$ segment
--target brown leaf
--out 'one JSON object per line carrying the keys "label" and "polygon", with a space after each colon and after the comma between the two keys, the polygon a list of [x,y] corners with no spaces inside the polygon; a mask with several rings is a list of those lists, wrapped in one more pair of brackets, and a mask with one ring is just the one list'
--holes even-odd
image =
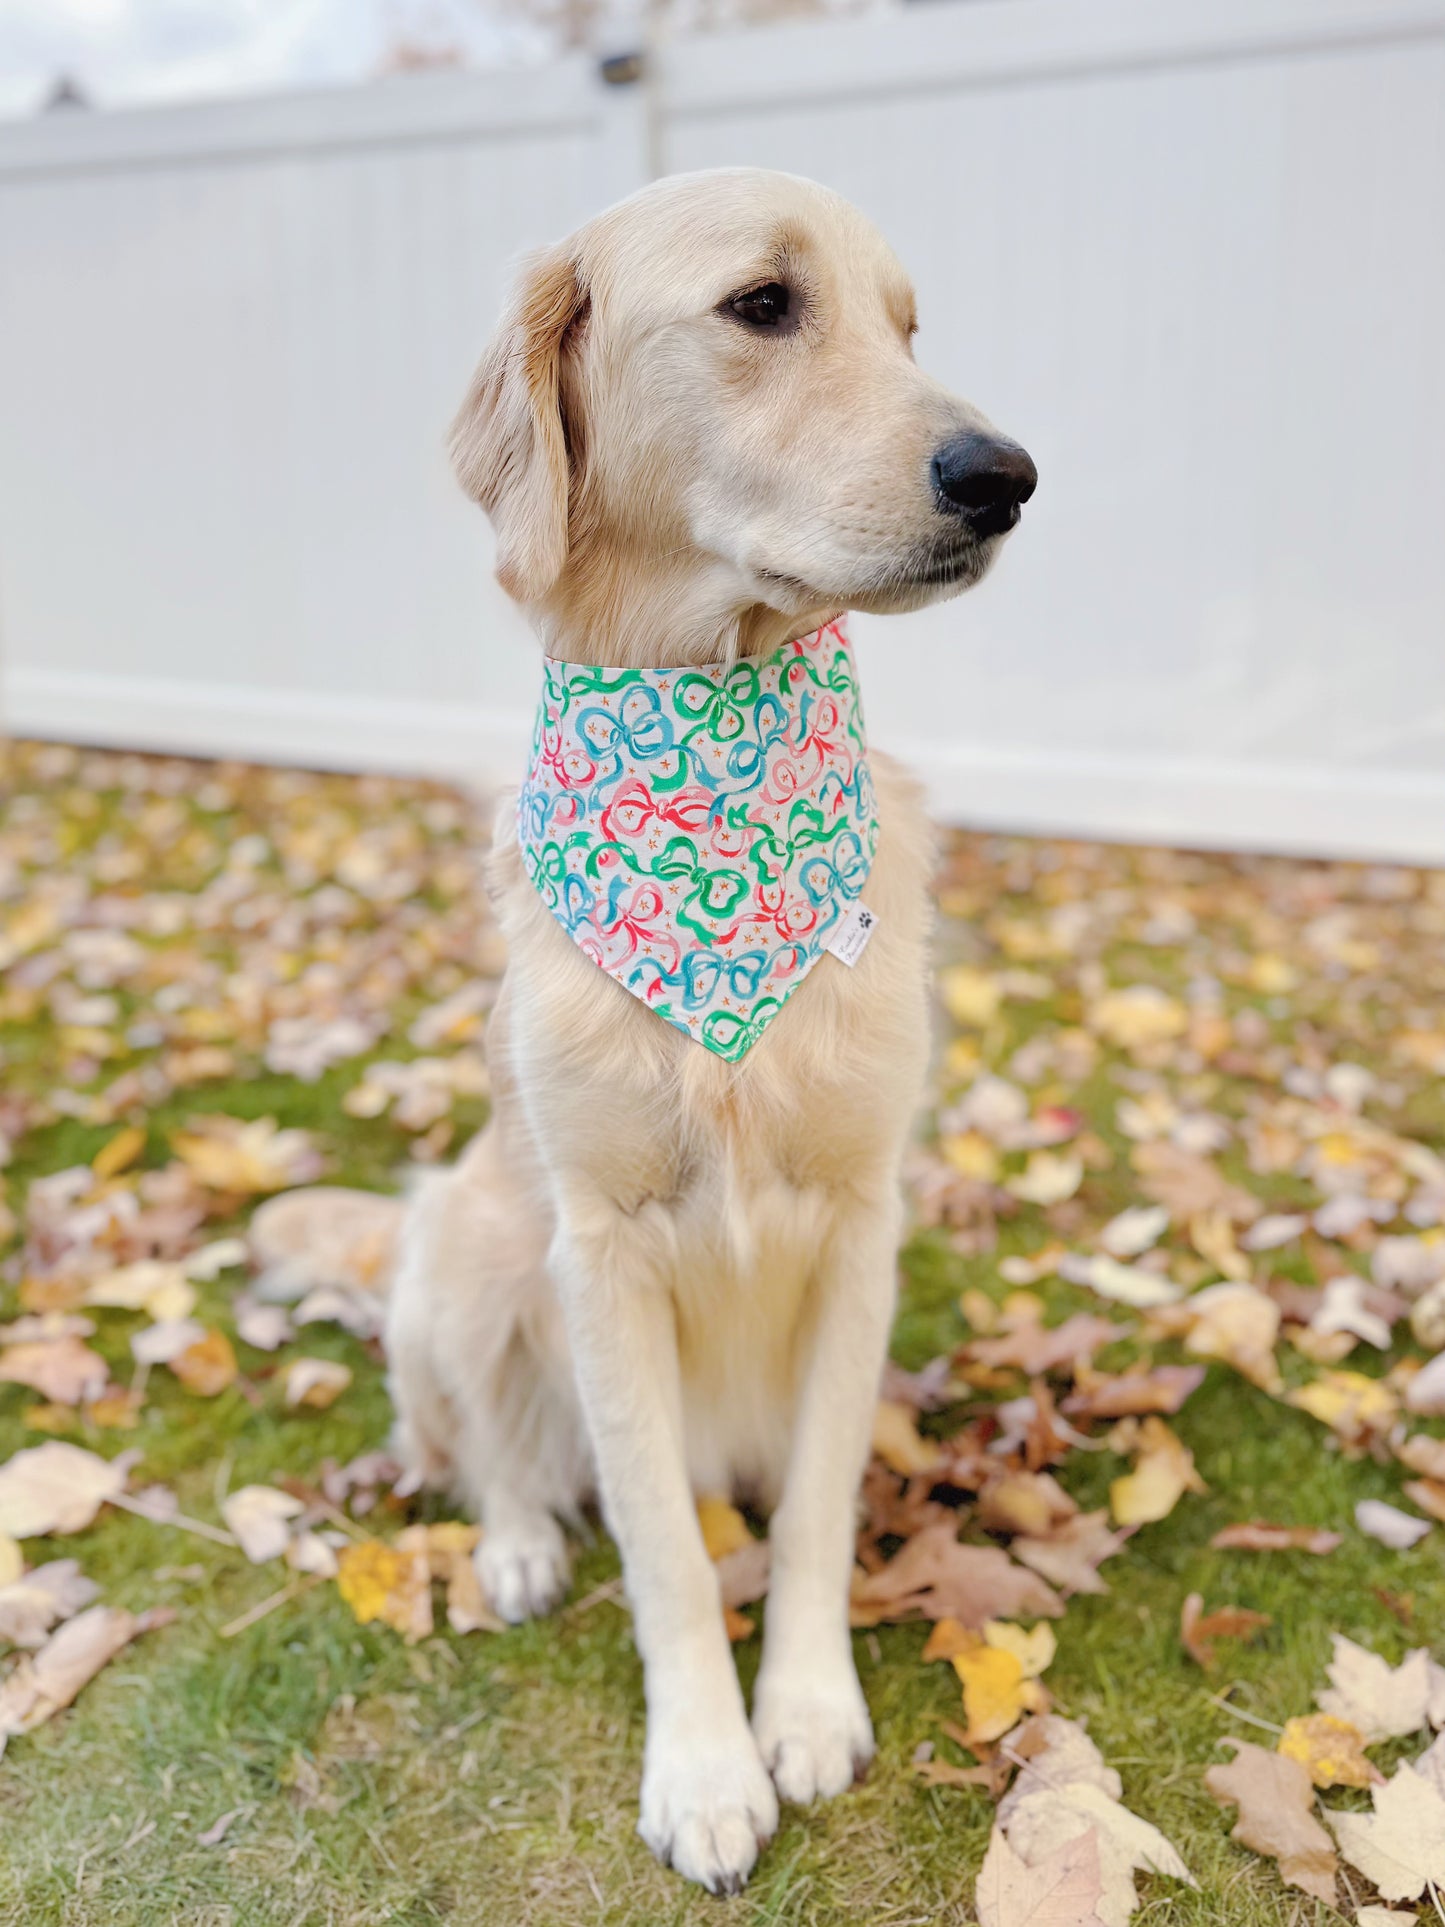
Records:
{"label": "brown leaf", "polygon": [[1088,1313],[1076,1313],[1054,1329],[1047,1329],[1040,1324],[1025,1324],[1002,1336],[972,1341],[961,1348],[963,1355],[989,1367],[1012,1367],[1032,1375],[1042,1375],[1087,1358],[1106,1345],[1126,1336],[1129,1328]]}
{"label": "brown leaf", "polygon": [[944,1521],[920,1531],[881,1571],[855,1578],[852,1597],[852,1624],[864,1626],[920,1615],[933,1620],[951,1617],[970,1629],[980,1629],[989,1619],[1057,1617],[1063,1613],[1063,1600],[1043,1581],[1012,1562],[1000,1548],[960,1545],[954,1522]]}
{"label": "brown leaf", "polygon": [[1237,1749],[1230,1764],[1210,1766],[1205,1775],[1206,1789],[1220,1805],[1237,1805],[1239,1815],[1230,1837],[1255,1852],[1276,1860],[1284,1880],[1333,1906],[1335,1899],[1335,1875],[1338,1863],[1332,1840],[1313,1813],[1313,1790],[1309,1773],[1298,1761],[1231,1737],[1223,1743]]}
{"label": "brown leaf", "polygon": [[1069,1418],[1114,1419],[1129,1416],[1174,1415],[1205,1379],[1205,1367],[1165,1365],[1146,1371],[1135,1371],[1115,1376],[1080,1374],[1072,1392],[1064,1399],[1061,1409]]}
{"label": "brown leaf", "polygon": [[30,1731],[73,1701],[77,1694],[119,1650],[140,1634],[171,1622],[177,1616],[171,1608],[158,1608],[138,1616],[117,1607],[96,1605],[59,1627],[32,1658],[24,1657],[0,1687],[0,1751],[8,1735]]}
{"label": "brown leaf", "polygon": [[0,1379],[30,1387],[52,1402],[75,1406],[98,1395],[107,1382],[108,1368],[104,1359],[73,1335],[54,1340],[15,1344],[0,1352]]}
{"label": "brown leaf", "polygon": [[1140,1176],[1140,1190],[1145,1197],[1165,1207],[1177,1222],[1186,1222],[1203,1214],[1217,1212],[1235,1224],[1248,1224],[1261,1215],[1263,1208],[1254,1196],[1225,1178],[1219,1169],[1203,1157],[1182,1149],[1166,1138],[1137,1144],[1131,1153],[1131,1161]]}
{"label": "brown leaf", "polygon": [[1297,1550],[1316,1555],[1324,1555],[1334,1551],[1342,1542],[1342,1535],[1323,1528],[1300,1525],[1290,1526],[1255,1521],[1235,1524],[1222,1529],[1210,1541],[1211,1548],[1265,1551]]}
{"label": "brown leaf", "polygon": [[237,1376],[237,1363],[230,1340],[219,1330],[209,1329],[201,1339],[190,1345],[170,1361],[170,1369],[187,1389],[198,1396],[214,1397],[231,1385]]}
{"label": "brown leaf", "polygon": [[1103,1561],[1114,1556],[1132,1535],[1132,1529],[1116,1531],[1110,1527],[1106,1510],[1074,1516],[1046,1538],[1016,1538],[1009,1547],[1012,1556],[1067,1593],[1103,1594],[1110,1590],[1097,1571]]}
{"label": "brown leaf", "polygon": [[1217,1659],[1212,1641],[1219,1638],[1239,1639],[1248,1642],[1273,1623],[1271,1615],[1235,1606],[1219,1608],[1208,1614],[1204,1613],[1202,1596],[1196,1592],[1188,1595],[1181,1610],[1180,1637],[1187,1653],[1203,1670],[1212,1671]]}

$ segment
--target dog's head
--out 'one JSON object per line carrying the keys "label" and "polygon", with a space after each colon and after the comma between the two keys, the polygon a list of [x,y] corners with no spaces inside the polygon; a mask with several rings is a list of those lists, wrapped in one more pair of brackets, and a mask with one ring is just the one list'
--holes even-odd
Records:
{"label": "dog's head", "polygon": [[842,198],[796,176],[741,169],[671,177],[621,203],[527,263],[452,430],[451,448],[462,485],[489,511],[499,539],[498,579],[524,605],[553,612],[609,566],[666,578],[689,605],[728,622],[758,604],[787,621],[841,608],[904,611],[958,592],[981,578],[1035,487],[1035,469],[1026,452],[920,370],[913,359],[914,299],[909,280],[874,226]]}

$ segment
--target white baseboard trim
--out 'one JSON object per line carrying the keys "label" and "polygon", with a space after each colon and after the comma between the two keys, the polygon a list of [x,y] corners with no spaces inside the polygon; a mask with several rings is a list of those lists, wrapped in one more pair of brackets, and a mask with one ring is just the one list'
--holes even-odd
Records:
{"label": "white baseboard trim", "polygon": [[[924,778],[940,820],[971,827],[1096,839],[1429,864],[1445,864],[1445,774],[1401,774],[1384,769],[1264,765],[1184,759],[1112,759],[1085,752],[951,747],[916,741],[886,744]],[[222,756],[315,768],[430,775],[482,786],[514,777],[530,735],[530,714],[476,704],[409,701],[207,683],[15,669],[0,679],[0,722],[13,735],[200,756]]]}
{"label": "white baseboard trim", "polygon": [[11,735],[204,757],[224,757],[317,769],[386,772],[486,783],[516,770],[530,740],[531,714],[512,710],[491,710],[479,704],[417,701],[213,683],[16,669],[0,676],[0,720]]}

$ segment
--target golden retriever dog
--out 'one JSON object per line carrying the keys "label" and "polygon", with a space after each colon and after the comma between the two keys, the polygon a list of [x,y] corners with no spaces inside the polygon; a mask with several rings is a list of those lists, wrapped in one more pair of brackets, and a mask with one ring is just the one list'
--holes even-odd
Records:
{"label": "golden retriever dog", "polygon": [[[483,1521],[478,1574],[498,1611],[512,1621],[553,1607],[567,1584],[566,1522],[595,1494],[620,1548],[649,1712],[638,1831],[661,1860],[715,1892],[738,1892],[777,1823],[778,1799],[804,1803],[844,1792],[872,1757],[873,1733],[852,1657],[848,1609],[857,1502],[895,1295],[901,1160],[927,1062],[931,836],[914,782],[873,754],[878,843],[866,887],[874,934],[853,968],[824,955],[746,1054],[730,1062],[646,1008],[569,938],[523,868],[514,803],[499,809],[489,876],[510,959],[488,1032],[494,1114],[455,1169],[427,1181],[411,1206],[388,1314],[388,1355],[401,1436],[419,1472],[458,1487]],[[562,663],[662,670],[760,659],[851,609],[904,612],[967,588],[982,577],[1035,485],[1030,458],[914,363],[915,301],[906,275],[870,222],[837,195],[798,177],[739,168],[661,180],[527,261],[451,433],[457,475],[495,525],[499,579]],[[737,1494],[772,1512],[765,1644],[749,1722],[694,1500]]]}

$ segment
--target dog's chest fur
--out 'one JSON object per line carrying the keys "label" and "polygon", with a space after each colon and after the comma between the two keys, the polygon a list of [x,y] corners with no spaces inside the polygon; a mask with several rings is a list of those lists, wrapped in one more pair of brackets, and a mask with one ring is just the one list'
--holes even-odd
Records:
{"label": "dog's chest fur", "polygon": [[619,1212],[646,1234],[647,1276],[637,1284],[668,1291],[675,1307],[693,1474],[700,1487],[724,1491],[738,1477],[766,1491],[780,1466],[791,1415],[794,1368],[820,1258],[854,1201],[893,1184],[926,1060],[928,883],[932,844],[915,785],[883,757],[875,757],[881,839],[864,898],[878,920],[867,948],[853,969],[825,958],[746,1057],[732,1066],[664,1023],[590,962],[558,926],[524,875],[503,804],[491,876],[510,952],[504,1034],[494,1039],[494,1065],[524,1115],[546,1191],[602,1221]]}

